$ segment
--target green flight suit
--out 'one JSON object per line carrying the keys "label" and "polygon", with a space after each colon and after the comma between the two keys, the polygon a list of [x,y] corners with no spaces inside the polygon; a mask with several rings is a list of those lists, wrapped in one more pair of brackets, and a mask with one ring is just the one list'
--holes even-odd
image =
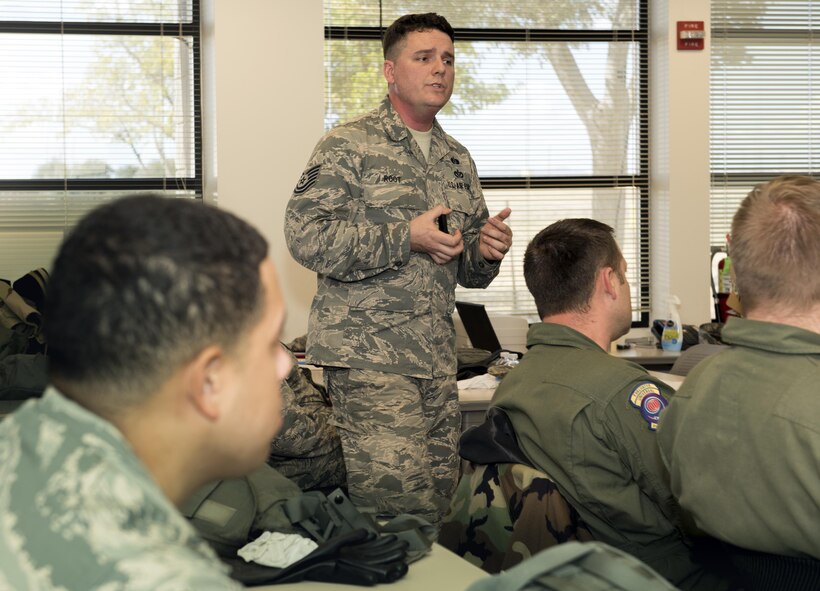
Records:
{"label": "green flight suit", "polygon": [[577,511],[595,538],[630,553],[644,561],[675,584],[680,584],[689,577],[697,578],[700,570],[691,560],[690,551],[678,526],[679,509],[672,495],[656,441],[657,419],[674,390],[653,378],[639,365],[611,356],[586,336],[566,326],[549,323],[539,323],[531,327],[528,334],[528,351],[519,364],[500,383],[491,403],[505,411],[512,423],[520,448],[535,466],[554,480],[560,492]]}
{"label": "green flight suit", "polygon": [[722,331],[722,339],[732,347],[701,362],[688,375],[663,417],[658,434],[660,448],[670,473],[672,489],[684,509],[692,514],[698,527],[717,538],[748,549],[784,555],[820,557],[820,334],[790,326],[732,317]]}

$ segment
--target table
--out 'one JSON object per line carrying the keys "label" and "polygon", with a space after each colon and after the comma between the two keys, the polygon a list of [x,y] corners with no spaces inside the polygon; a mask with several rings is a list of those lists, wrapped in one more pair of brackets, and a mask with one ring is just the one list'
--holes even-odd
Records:
{"label": "table", "polygon": [[654,347],[633,347],[629,349],[621,350],[616,349],[610,353],[614,356],[634,362],[645,367],[659,370],[670,369],[681,353],[679,352],[668,351]]}
{"label": "table", "polygon": [[461,414],[461,432],[473,426],[483,423],[485,414],[490,401],[496,389],[483,389],[460,389],[458,393],[459,399],[459,407]]}
{"label": "table", "polygon": [[654,377],[664,382],[674,389],[676,390],[680,388],[684,380],[684,376],[663,372],[651,370],[648,370],[648,373]]}
{"label": "table", "polygon": [[[428,555],[410,565],[407,575],[394,583],[375,587],[391,591],[424,591],[445,590],[462,591],[475,581],[490,576],[489,574],[438,544],[434,544]],[[362,591],[363,587],[348,585],[304,581],[296,583],[255,587],[253,589],[273,591],[330,591],[355,590]]]}

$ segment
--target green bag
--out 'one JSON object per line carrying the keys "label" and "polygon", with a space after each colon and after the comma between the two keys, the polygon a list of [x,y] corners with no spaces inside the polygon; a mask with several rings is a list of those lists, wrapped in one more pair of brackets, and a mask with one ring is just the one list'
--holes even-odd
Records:
{"label": "green bag", "polygon": [[378,536],[394,535],[407,543],[407,563],[416,560],[428,552],[437,536],[436,528],[418,516],[400,515],[385,523],[378,523],[369,515],[360,513],[340,488],[327,495],[318,491],[302,492],[296,484],[267,464],[244,477],[217,481],[201,488],[182,506],[182,512],[222,558],[235,559],[237,550],[266,531],[285,533],[296,533],[322,544],[356,530],[364,530]]}
{"label": "green bag", "polygon": [[284,512],[284,504],[290,499],[299,497],[302,493],[297,485],[269,466],[265,465],[244,477],[217,481],[201,488],[183,505],[181,511],[222,557],[234,558],[238,549],[265,531],[275,531],[285,533],[302,533],[299,528],[294,526]]}

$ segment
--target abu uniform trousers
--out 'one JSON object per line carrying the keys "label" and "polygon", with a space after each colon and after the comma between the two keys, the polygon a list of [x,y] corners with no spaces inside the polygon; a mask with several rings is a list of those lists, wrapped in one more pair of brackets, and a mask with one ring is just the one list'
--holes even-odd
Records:
{"label": "abu uniform trousers", "polygon": [[371,508],[380,515],[391,516],[401,512],[419,515],[437,525],[446,511],[455,486],[459,462],[457,447],[460,422],[457,389],[454,378],[422,379],[367,370],[327,368],[325,373],[329,390],[335,393],[334,408],[335,425],[342,438],[350,499],[361,508]]}

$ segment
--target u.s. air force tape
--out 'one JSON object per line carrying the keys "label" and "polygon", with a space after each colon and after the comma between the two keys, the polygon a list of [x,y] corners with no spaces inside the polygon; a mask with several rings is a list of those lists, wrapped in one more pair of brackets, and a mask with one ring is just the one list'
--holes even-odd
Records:
{"label": "u.s. air force tape", "polygon": [[630,401],[633,406],[639,409],[642,417],[648,424],[650,430],[656,430],[660,414],[668,404],[657,385],[651,382],[642,382],[633,389],[630,395]]}
{"label": "u.s. air force tape", "polygon": [[301,194],[308,190],[316,181],[320,171],[321,165],[317,164],[304,171],[299,180],[294,190],[294,194]]}

